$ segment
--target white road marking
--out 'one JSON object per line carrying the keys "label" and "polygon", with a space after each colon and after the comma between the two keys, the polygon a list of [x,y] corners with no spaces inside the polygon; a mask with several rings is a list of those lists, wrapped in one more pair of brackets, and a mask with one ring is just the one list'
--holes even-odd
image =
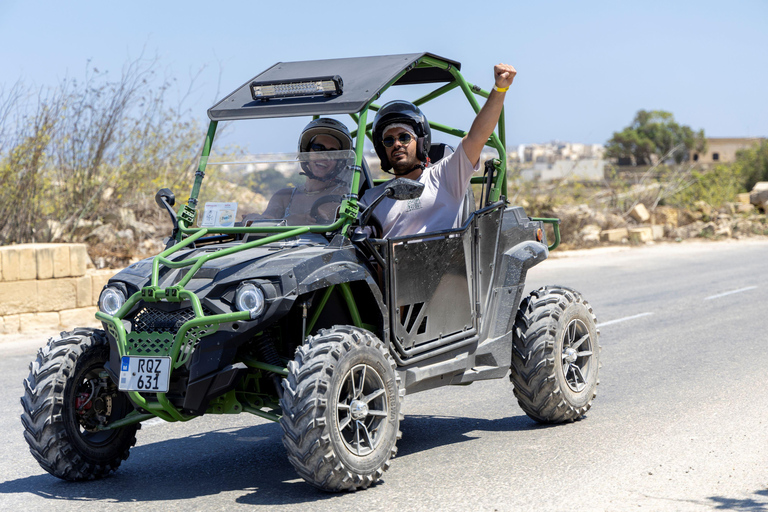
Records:
{"label": "white road marking", "polygon": [[160,418],[152,418],[141,423],[143,428],[150,427],[162,424],[167,423],[166,421]]}
{"label": "white road marking", "polygon": [[635,315],[614,320],[597,324],[596,327],[601,327],[630,320],[647,316],[655,314],[652,312],[648,312]]}
{"label": "white road marking", "polygon": [[756,286],[749,286],[751,287],[747,287],[714,295],[705,298],[704,300],[709,300],[719,298],[725,296],[755,289],[758,287]]}

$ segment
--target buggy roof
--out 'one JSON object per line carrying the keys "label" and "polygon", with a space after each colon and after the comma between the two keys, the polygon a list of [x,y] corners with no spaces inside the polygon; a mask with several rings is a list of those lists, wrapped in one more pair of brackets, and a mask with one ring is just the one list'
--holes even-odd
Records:
{"label": "buggy roof", "polygon": [[[209,119],[216,121],[264,118],[357,113],[380,94],[402,71],[408,71],[392,85],[403,85],[450,82],[454,79],[449,71],[437,68],[417,68],[414,64],[425,56],[441,60],[460,70],[460,63],[428,53],[409,54],[277,63],[244,84],[208,110]],[[343,81],[343,92],[336,96],[293,97],[266,101],[254,101],[251,95],[250,84],[255,81],[296,81],[308,78],[339,75]]]}

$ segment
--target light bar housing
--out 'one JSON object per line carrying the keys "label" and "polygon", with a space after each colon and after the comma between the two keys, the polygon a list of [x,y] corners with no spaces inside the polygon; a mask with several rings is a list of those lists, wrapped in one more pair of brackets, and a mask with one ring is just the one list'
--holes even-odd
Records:
{"label": "light bar housing", "polygon": [[327,96],[336,96],[341,94],[343,89],[343,79],[338,75],[332,76],[318,77],[287,81],[265,81],[259,82],[255,81],[250,84],[250,88],[252,97],[255,101],[265,101],[271,99],[298,97]]}

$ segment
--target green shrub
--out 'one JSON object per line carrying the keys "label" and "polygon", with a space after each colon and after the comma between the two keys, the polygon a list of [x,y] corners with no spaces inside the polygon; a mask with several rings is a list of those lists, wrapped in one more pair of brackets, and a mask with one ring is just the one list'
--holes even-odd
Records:
{"label": "green shrub", "polygon": [[740,150],[737,154],[737,159],[735,166],[739,168],[739,172],[743,175],[745,189],[750,190],[754,187],[755,183],[762,181],[768,181],[768,140],[764,140],[748,149]]}
{"label": "green shrub", "polygon": [[666,204],[673,206],[692,209],[697,202],[703,201],[713,207],[718,208],[729,202],[735,201],[737,194],[745,191],[745,182],[741,167],[737,165],[720,164],[708,170],[691,170],[691,181],[690,185],[666,199]]}

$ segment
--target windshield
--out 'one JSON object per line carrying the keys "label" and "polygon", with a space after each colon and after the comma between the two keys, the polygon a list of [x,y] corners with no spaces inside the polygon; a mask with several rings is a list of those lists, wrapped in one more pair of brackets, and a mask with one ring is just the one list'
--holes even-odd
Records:
{"label": "windshield", "polygon": [[229,227],[237,225],[253,226],[266,225],[307,226],[332,224],[338,217],[339,207],[344,196],[351,191],[355,153],[351,151],[326,151],[322,152],[292,153],[261,155],[245,155],[233,157],[217,156],[211,157],[207,163],[205,184],[200,194],[198,223],[199,227]]}

